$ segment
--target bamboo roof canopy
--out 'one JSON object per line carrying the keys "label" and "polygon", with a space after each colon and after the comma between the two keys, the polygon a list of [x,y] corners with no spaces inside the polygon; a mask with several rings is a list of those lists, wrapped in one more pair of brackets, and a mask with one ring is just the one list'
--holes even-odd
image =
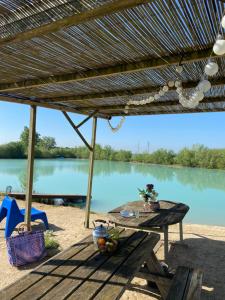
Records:
{"label": "bamboo roof canopy", "polygon": [[[182,80],[184,90],[189,93],[194,89],[203,76],[205,66],[210,56],[219,64],[219,72],[210,79],[212,86],[198,106],[192,109],[185,108],[179,103],[178,96],[174,88],[154,102],[144,105],[131,105],[127,115],[169,114],[178,113],[225,111],[225,56],[216,56],[212,51],[212,47],[218,34],[219,27],[225,6],[225,2],[220,0],[192,0],[188,1],[178,0],[58,0],[2,0],[0,6],[0,100],[5,101],[35,105],[64,111],[90,115],[97,111],[96,116],[106,118],[125,115],[124,107],[129,100],[140,101],[154,94],[170,80]],[[183,67],[183,72],[179,75],[175,69],[180,62]]]}

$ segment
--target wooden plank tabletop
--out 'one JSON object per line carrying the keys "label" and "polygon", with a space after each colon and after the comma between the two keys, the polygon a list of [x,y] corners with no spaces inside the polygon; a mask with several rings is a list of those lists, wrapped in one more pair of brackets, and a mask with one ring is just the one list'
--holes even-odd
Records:
{"label": "wooden plank tabletop", "polygon": [[103,299],[103,294],[105,299],[116,299],[118,295],[123,293],[127,283],[134,275],[137,270],[149,255],[161,237],[155,233],[148,234],[143,232],[134,232],[130,230],[121,230],[119,246],[116,252],[112,255],[105,255],[101,254],[96,250],[94,245],[90,236],[49,260],[33,271],[0,292],[0,299],[8,300],[14,299],[21,300],[30,299],[34,300],[41,299],[50,300],[77,299]]}
{"label": "wooden plank tabletop", "polygon": [[[125,205],[118,207],[114,209],[108,213],[110,220],[118,225],[126,227],[136,228],[141,227],[161,227],[165,225],[169,225],[176,224],[182,221],[189,209],[189,207],[182,203],[171,202],[171,201],[160,200],[160,209],[156,211],[152,211],[148,212],[144,211],[144,201],[135,201],[127,203]],[[120,211],[129,210],[139,211],[139,218],[133,217],[128,218],[121,216]]]}

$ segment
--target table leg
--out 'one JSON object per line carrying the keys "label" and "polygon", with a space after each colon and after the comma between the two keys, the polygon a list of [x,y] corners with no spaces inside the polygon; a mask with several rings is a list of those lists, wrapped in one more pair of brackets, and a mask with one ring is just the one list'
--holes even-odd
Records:
{"label": "table leg", "polygon": [[164,225],[163,227],[164,237],[164,259],[167,263],[168,257],[168,253],[169,249],[168,242],[168,225]]}
{"label": "table leg", "polygon": [[180,237],[180,241],[183,242],[183,226],[182,222],[183,221],[179,222],[179,229]]}

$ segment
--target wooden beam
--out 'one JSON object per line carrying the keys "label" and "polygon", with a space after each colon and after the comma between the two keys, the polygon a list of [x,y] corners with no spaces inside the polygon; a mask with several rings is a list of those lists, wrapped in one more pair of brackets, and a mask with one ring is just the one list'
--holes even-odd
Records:
{"label": "wooden beam", "polygon": [[198,108],[198,107],[193,109],[183,108],[183,107],[179,110],[169,110],[171,111],[165,110],[154,111],[140,112],[131,112],[128,114],[123,113],[119,112],[120,113],[111,113],[112,118],[113,117],[120,116],[135,116],[160,115],[178,114],[195,113],[206,113],[211,112],[209,113],[216,112],[225,112],[225,107],[217,108]]}
{"label": "wooden beam", "polygon": [[[166,100],[164,101],[154,101],[151,103],[146,104],[137,106],[138,105],[129,105],[129,109],[135,109],[149,107],[164,107],[180,105],[179,100]],[[123,105],[119,104],[121,105],[112,105],[96,106],[100,112],[105,112],[115,110],[121,110],[125,109],[125,104]],[[204,104],[211,103],[217,103],[224,102],[225,104],[225,97],[223,96],[221,97],[212,97],[204,98],[200,103]],[[88,106],[83,106],[85,107],[80,107],[81,110],[87,110],[88,108]]]}
{"label": "wooden beam", "polygon": [[122,10],[128,9],[139,5],[154,1],[152,0],[114,0],[116,1],[108,2],[105,4],[92,9],[87,10],[83,12],[74,14],[72,15],[48,24],[40,26],[36,28],[23,32],[17,33],[16,35],[7,37],[0,40],[0,46],[5,46],[9,44],[14,43],[26,41],[31,39],[37,37],[51,33],[53,33],[68,27],[73,26],[106,16],[111,14],[116,13]]}
{"label": "wooden beam", "polygon": [[82,121],[76,126],[77,129],[87,122],[87,121],[95,115],[97,114],[98,110],[95,110],[95,111]]}
{"label": "wooden beam", "polygon": [[[147,58],[144,60],[137,62],[117,65],[109,67],[92,70],[80,73],[72,73],[39,78],[16,82],[10,83],[4,83],[0,84],[0,91],[11,91],[25,89],[33,87],[37,87],[44,86],[55,83],[60,84],[71,82],[77,82],[98,78],[102,78],[116,75],[120,74],[124,74],[146,70],[164,68],[171,65],[177,65],[180,61],[181,54],[171,56],[159,58]],[[212,53],[212,57],[216,56],[212,51],[211,46],[210,48],[186,53],[183,56],[182,63],[184,64],[198,61],[209,58]]]}
{"label": "wooden beam", "polygon": [[30,111],[30,119],[29,134],[28,155],[27,177],[26,194],[25,215],[25,222],[27,226],[28,231],[32,230],[31,229],[31,211],[32,201],[33,181],[33,174],[34,162],[35,146],[35,142],[36,122],[36,106],[31,106]]}
{"label": "wooden beam", "polygon": [[[79,114],[88,115],[90,111],[91,111],[95,108],[89,108],[88,111],[89,112],[81,111],[70,106],[64,105],[51,104],[44,102],[40,102],[41,100],[36,101],[32,100],[24,99],[14,98],[11,96],[8,97],[0,95],[0,101],[8,102],[13,103],[20,104],[37,106],[50,109],[54,109],[56,110],[70,112]],[[110,116],[99,113],[97,118],[108,119],[110,118]],[[95,113],[96,114],[97,114],[96,110]]]}
{"label": "wooden beam", "polygon": [[76,132],[81,139],[82,140],[89,150],[90,151],[94,150],[92,148],[81,133],[73,122],[71,118],[69,116],[65,111],[61,112],[63,113],[65,117],[68,121],[72,127]]}
{"label": "wooden beam", "polygon": [[[56,102],[60,103],[61,102],[72,102],[89,100],[98,99],[113,98],[129,96],[140,95],[148,94],[153,93],[159,91],[160,86],[152,86],[148,87],[144,87],[144,88],[120,90],[112,92],[96,93],[84,95],[77,95],[60,97],[48,98],[44,98],[42,99],[42,103],[47,103],[51,104]],[[200,82],[198,81],[191,81],[187,82],[184,82],[182,85],[184,89],[189,89],[195,87]],[[213,87],[225,84],[225,78],[216,78],[218,79],[210,80],[211,82],[212,87]],[[169,90],[175,90],[176,88],[174,87]]]}
{"label": "wooden beam", "polygon": [[81,113],[79,110],[65,105],[66,106],[56,104],[52,103],[54,104],[32,100],[26,99],[22,99],[15,97],[15,98],[12,96],[1,96],[0,94],[0,101],[9,102],[13,103],[30,105],[35,106],[39,106],[44,108],[55,109],[57,110],[70,112],[77,113]]}
{"label": "wooden beam", "polygon": [[89,228],[90,209],[91,202],[92,186],[93,177],[94,161],[95,149],[96,137],[97,121],[97,117],[94,117],[93,119],[92,132],[92,137],[91,146],[92,150],[90,150],[89,163],[89,170],[88,185],[86,202],[85,219],[85,224],[84,222],[85,228]]}

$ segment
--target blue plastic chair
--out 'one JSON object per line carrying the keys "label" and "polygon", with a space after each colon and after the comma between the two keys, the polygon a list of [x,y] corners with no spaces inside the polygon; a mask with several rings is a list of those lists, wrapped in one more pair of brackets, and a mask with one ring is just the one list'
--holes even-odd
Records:
{"label": "blue plastic chair", "polygon": [[[15,199],[10,199],[10,197],[6,196],[5,196],[2,202],[2,204],[0,208],[0,222],[6,217],[5,238],[10,237],[10,236],[15,228],[19,223],[24,222],[25,216],[25,209],[19,209]],[[39,219],[43,221],[45,225],[46,229],[49,229],[48,220],[45,212],[39,210],[32,207],[31,210],[31,221],[34,221]]]}

